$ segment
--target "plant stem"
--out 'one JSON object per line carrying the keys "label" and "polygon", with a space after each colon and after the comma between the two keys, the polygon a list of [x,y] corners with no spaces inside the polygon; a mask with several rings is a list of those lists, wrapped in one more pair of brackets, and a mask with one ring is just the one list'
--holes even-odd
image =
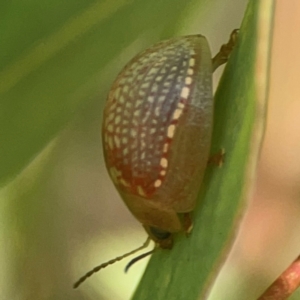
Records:
{"label": "plant stem", "polygon": [[258,299],[259,300],[281,300],[288,299],[289,296],[299,287],[300,283],[300,256],[298,256],[294,262],[280,275]]}

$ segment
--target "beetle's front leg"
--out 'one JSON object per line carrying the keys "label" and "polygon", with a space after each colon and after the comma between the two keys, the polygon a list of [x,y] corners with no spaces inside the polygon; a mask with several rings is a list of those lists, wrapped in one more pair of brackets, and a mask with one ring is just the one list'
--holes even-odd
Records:
{"label": "beetle's front leg", "polygon": [[216,166],[220,167],[222,166],[224,162],[225,152],[224,148],[221,148],[218,152],[209,157],[208,161],[208,165],[211,164],[215,165]]}
{"label": "beetle's front leg", "polygon": [[227,44],[222,45],[219,52],[218,52],[212,60],[212,64],[213,72],[221,65],[227,62],[230,55],[233,49],[236,44],[238,36],[239,29],[234,29],[236,30],[233,30],[230,36],[230,38]]}
{"label": "beetle's front leg", "polygon": [[183,215],[182,224],[184,232],[185,232],[186,236],[190,236],[189,235],[191,232],[193,228],[193,224],[191,214],[189,211],[188,213],[184,213]]}

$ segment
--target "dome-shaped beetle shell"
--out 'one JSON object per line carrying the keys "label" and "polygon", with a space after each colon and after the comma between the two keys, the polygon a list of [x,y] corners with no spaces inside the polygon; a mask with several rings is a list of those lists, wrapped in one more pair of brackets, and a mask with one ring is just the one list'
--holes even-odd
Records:
{"label": "dome-shaped beetle shell", "polygon": [[181,231],[182,226],[177,214],[193,210],[206,167],[209,153],[212,130],[213,114],[212,75],[212,63],[210,49],[204,36],[194,35],[164,41],[157,44],[139,54],[128,63],[118,76],[111,88],[104,111],[103,128],[103,143],[106,166],[113,181],[121,196],[130,210],[143,225],[156,227],[169,232]]}

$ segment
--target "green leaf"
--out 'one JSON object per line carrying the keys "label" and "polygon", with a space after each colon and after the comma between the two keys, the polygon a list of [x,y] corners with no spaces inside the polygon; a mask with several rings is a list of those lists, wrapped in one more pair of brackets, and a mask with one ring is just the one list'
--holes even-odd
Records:
{"label": "green leaf", "polygon": [[9,1],[1,5],[0,16],[0,32],[1,40],[0,65],[0,185],[11,179],[31,161],[57,134],[67,123],[80,108],[85,106],[101,92],[104,96],[107,92],[107,82],[102,83],[101,72],[104,67],[126,47],[132,43],[141,35],[152,33],[161,34],[166,32],[184,10],[189,1],[172,0],[156,1],[132,0],[76,1],[18,1]]}
{"label": "green leaf", "polygon": [[250,196],[255,170],[264,130],[268,81],[268,65],[272,28],[273,1],[250,1],[241,27],[238,44],[228,63],[218,88],[215,98],[215,120],[212,147],[212,154],[222,148],[226,150],[225,163],[221,169],[209,166],[199,197],[199,202],[194,214],[194,226],[191,236],[187,238],[181,234],[176,235],[174,246],[171,251],[159,250],[154,254],[137,289],[133,299],[139,300],[150,299],[158,300],[163,299],[205,299],[210,288],[218,273],[223,262],[227,255],[234,240],[247,200]]}

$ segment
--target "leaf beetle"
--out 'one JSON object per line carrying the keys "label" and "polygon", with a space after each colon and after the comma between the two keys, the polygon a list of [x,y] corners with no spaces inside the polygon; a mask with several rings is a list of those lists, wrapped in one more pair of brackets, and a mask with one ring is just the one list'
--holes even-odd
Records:
{"label": "leaf beetle", "polygon": [[[209,157],[210,146],[213,126],[213,110],[212,75],[215,69],[226,62],[237,40],[238,30],[233,30],[227,44],[223,45],[217,55],[213,59],[206,38],[201,35],[184,36],[160,42],[138,54],[129,62],[119,74],[111,87],[104,110],[102,132],[103,147],[106,166],[110,176],[121,197],[129,209],[144,227],[148,235],[146,242],[141,247],[98,266],[83,276],[74,285],[75,289],[91,275],[103,268],[148,246],[152,239],[158,248],[171,249],[173,244],[173,233],[182,231],[188,234],[192,228],[190,213],[195,207],[200,184],[203,178]],[[135,258],[127,265],[126,270],[136,261],[152,253],[155,249]]]}

